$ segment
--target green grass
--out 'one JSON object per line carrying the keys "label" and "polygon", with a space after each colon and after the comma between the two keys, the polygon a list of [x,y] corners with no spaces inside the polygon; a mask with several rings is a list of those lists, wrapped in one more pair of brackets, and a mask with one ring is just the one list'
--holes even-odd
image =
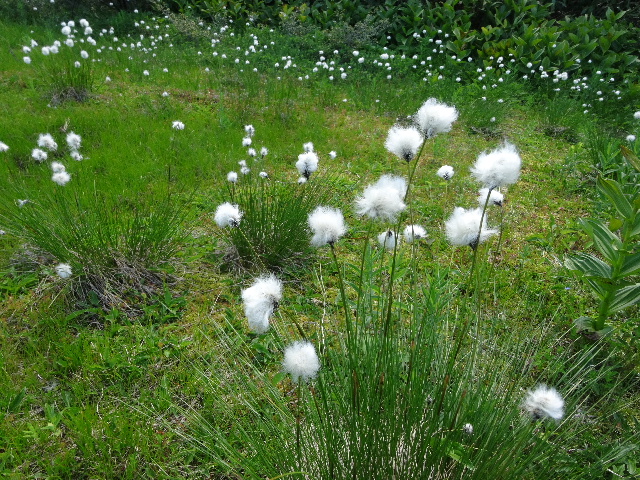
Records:
{"label": "green grass", "polygon": [[[451,80],[426,82],[408,66],[395,70],[390,81],[378,67],[349,71],[345,80],[312,74],[315,58],[300,58],[297,69],[283,69],[286,42],[277,33],[257,32],[263,43],[276,42],[251,64],[258,72],[232,64],[233,54],[242,60],[250,39],[238,39],[243,49],[235,54],[234,39],[227,37],[218,49],[230,57],[225,63],[205,45],[160,45],[154,53],[106,51],[93,66],[96,94],[84,103],[67,102],[52,106],[38,78],[36,54],[31,65],[23,64],[21,48],[32,37],[51,42],[59,33],[0,22],[0,138],[11,150],[0,154],[0,174],[9,187],[2,191],[39,201],[54,191],[50,167],[29,159],[39,133],[51,132],[62,147],[64,126],[82,136],[83,162],[77,163],[61,153],[59,158],[73,177],[64,192],[84,197],[98,191],[123,219],[142,201],[151,206],[172,195],[184,205],[190,235],[181,241],[174,257],[160,269],[169,282],[153,296],[135,291],[137,316],[128,317],[123,304],[104,311],[89,302],[79,313],[65,283],[53,275],[54,260],[35,251],[28,254],[22,238],[0,235],[0,473],[8,478],[224,478],[209,456],[188,440],[194,427],[184,412],[196,412],[223,429],[232,429],[234,417],[216,418],[222,399],[238,417],[251,420],[248,406],[236,402],[224,381],[235,373],[220,352],[248,352],[250,360],[272,377],[278,373],[282,341],[235,334],[230,327],[245,331],[239,291],[250,283],[250,276],[234,276],[224,264],[222,237],[211,219],[217,202],[227,190],[226,176],[247,153],[240,143],[246,123],[256,127],[256,147],[266,146],[270,152],[266,161],[275,178],[294,183],[297,177],[294,164],[304,142],[312,141],[321,156],[320,169],[333,179],[334,205],[342,208],[351,231],[339,246],[340,255],[357,269],[366,223],[353,215],[353,197],[382,173],[404,174],[406,167],[383,149],[387,131],[398,120],[410,115],[430,96],[455,104],[462,115],[450,134],[429,141],[411,189],[417,222],[425,226],[433,242],[419,246],[415,274],[429,278],[436,266],[446,272],[445,289],[451,294],[444,316],[452,323],[465,300],[457,287],[465,281],[471,261],[470,251],[450,248],[443,238],[443,223],[455,206],[475,206],[478,188],[467,173],[479,152],[495,147],[504,136],[517,144],[523,159],[522,179],[506,192],[502,250],[488,253],[493,267],[480,297],[483,313],[497,342],[536,325],[560,338],[578,316],[590,315],[598,308],[585,289],[562,266],[563,253],[588,247],[575,231],[575,220],[594,213],[592,178],[577,166],[589,163],[585,144],[591,129],[599,126],[594,116],[579,116],[580,100],[566,99],[568,115],[562,115],[554,101],[516,81],[505,81],[486,101],[496,100],[496,127],[486,130],[486,112],[480,109],[481,86]],[[340,335],[337,275],[328,252],[320,251],[314,265],[288,272],[277,332],[284,338],[296,338],[287,318],[295,317],[306,332],[314,337]],[[638,395],[608,376],[597,383],[600,393],[621,393],[617,424],[598,423],[583,440],[600,455],[606,453],[602,445],[637,434]],[[570,337],[544,348],[532,373],[540,375],[557,354],[578,348]],[[619,376],[638,371],[629,360],[637,357],[637,342],[615,359]],[[455,166],[456,176],[445,186],[434,173],[444,163]],[[578,139],[547,135],[549,125],[572,129]],[[219,376],[207,378],[207,366],[220,364]],[[262,392],[275,395],[285,388],[279,384]],[[170,128],[175,119],[185,123],[183,132]],[[585,478],[603,478],[585,468]],[[616,468],[625,468],[623,455]],[[102,219],[99,204],[94,213]]]}

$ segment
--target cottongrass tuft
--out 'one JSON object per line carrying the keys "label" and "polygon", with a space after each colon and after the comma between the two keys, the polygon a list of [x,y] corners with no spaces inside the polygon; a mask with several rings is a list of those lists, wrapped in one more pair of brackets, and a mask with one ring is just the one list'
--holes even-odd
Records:
{"label": "cottongrass tuft", "polygon": [[627,136],[626,135],[626,140],[629,142],[634,142],[636,140],[636,136],[631,134]]}
{"label": "cottongrass tuft", "polygon": [[66,137],[66,141],[68,146],[71,151],[77,151],[80,149],[81,143],[81,136],[73,132],[70,132]]}
{"label": "cottongrass tuft", "polygon": [[422,133],[428,138],[430,138],[440,133],[445,133],[450,131],[453,123],[458,119],[458,112],[456,108],[440,102],[433,98],[429,98],[420,108],[414,117],[414,121]]}
{"label": "cottongrass tuft", "polygon": [[407,243],[411,243],[427,237],[426,230],[422,226],[418,225],[408,225],[404,230],[403,235],[404,239]]}
{"label": "cottongrass tuft", "polygon": [[47,159],[48,155],[46,151],[36,148],[32,150],[32,155],[31,153],[32,158],[38,162],[42,163],[43,162]]}
{"label": "cottongrass tuft", "polygon": [[331,151],[329,152],[329,156],[331,159],[335,159],[337,156],[337,152],[335,151]]}
{"label": "cottongrass tuft", "polygon": [[491,190],[490,194],[488,188],[483,188],[479,190],[478,202],[481,207],[483,207],[487,201],[487,197],[489,194],[489,199],[487,205],[502,206],[504,202],[504,195],[500,192],[496,190]]}
{"label": "cottongrass tuft", "polygon": [[436,172],[438,176],[447,181],[451,179],[454,175],[454,170],[452,166],[446,165],[444,165],[439,168],[437,172]]}
{"label": "cottongrass tuft", "polygon": [[242,140],[242,145],[243,147],[247,147],[251,145],[252,143],[252,139],[249,137],[244,137]]}
{"label": "cottongrass tuft", "polygon": [[172,128],[176,130],[184,130],[185,126],[183,122],[177,120],[172,122]]}
{"label": "cottongrass tuft", "polygon": [[[487,220],[483,213],[481,208],[471,209],[467,210],[461,207],[456,207],[452,215],[445,223],[445,229],[447,238],[452,245],[461,246],[469,246],[474,249],[481,243],[485,241],[499,231],[496,229],[491,229],[487,228]],[[479,227],[482,218],[482,228]]]}
{"label": "cottongrass tuft", "polygon": [[248,320],[249,327],[254,333],[261,334],[266,332],[269,328],[269,318],[277,308],[282,297],[282,282],[272,274],[271,275],[260,277],[255,280],[251,287],[243,290],[241,294],[244,306],[245,314]]}
{"label": "cottongrass tuft", "polygon": [[314,346],[309,341],[297,341],[285,348],[283,364],[283,369],[286,373],[290,374],[294,382],[298,382],[299,380],[306,381],[315,378],[320,368],[320,362]]}
{"label": "cottongrass tuft", "polygon": [[71,177],[69,173],[63,170],[53,173],[53,174],[51,178],[52,181],[61,186],[63,186],[67,184],[71,179]]}
{"label": "cottongrass tuft", "polygon": [[376,183],[366,187],[362,195],[356,199],[356,213],[359,215],[366,215],[373,219],[379,219],[394,222],[398,214],[406,208],[404,201],[407,189],[407,185],[406,180],[402,177],[387,175],[383,175]]}
{"label": "cottongrass tuft", "polygon": [[72,276],[72,269],[70,265],[65,263],[61,263],[57,265],[56,264],[55,270],[57,275],[61,278],[66,279]]}
{"label": "cottongrass tuft", "polygon": [[66,170],[65,166],[61,163],[57,162],[52,162],[51,167],[53,173],[57,173],[62,172]]}
{"label": "cottongrass tuft", "polygon": [[9,146],[3,142],[0,141],[0,152],[5,152],[9,150]]}
{"label": "cottongrass tuft", "polygon": [[524,409],[531,414],[534,419],[552,418],[559,421],[564,415],[564,401],[555,388],[549,387],[545,385],[540,385],[534,390],[528,392],[523,404]]}
{"label": "cottongrass tuft", "polygon": [[314,145],[312,142],[308,142],[303,144],[303,150],[305,153],[314,152]]}
{"label": "cottongrass tuft", "polygon": [[269,151],[266,147],[262,147],[260,151],[261,158],[262,157],[266,157],[264,156],[268,155]]}
{"label": "cottongrass tuft", "polygon": [[57,151],[58,146],[51,134],[48,133],[44,134],[39,135],[37,143],[39,147],[44,148],[50,151]]}
{"label": "cottongrass tuft", "polygon": [[310,178],[311,174],[317,171],[318,165],[318,157],[316,153],[311,150],[299,155],[296,163],[296,167],[301,176],[308,180]]}
{"label": "cottongrass tuft", "polygon": [[243,214],[239,209],[238,205],[233,205],[229,202],[225,202],[217,207],[214,217],[214,219],[217,225],[222,228],[231,227],[238,227]]}
{"label": "cottongrass tuft", "polygon": [[255,133],[255,127],[254,129],[253,125],[245,125],[244,127],[245,133],[246,133],[248,137],[252,137]]}
{"label": "cottongrass tuft", "polygon": [[388,231],[380,233],[377,237],[378,242],[381,247],[390,250],[394,250],[399,243],[400,239],[392,230],[388,230]]}
{"label": "cottongrass tuft", "polygon": [[238,176],[237,172],[233,171],[229,171],[227,175],[227,181],[231,182],[232,183],[236,183],[238,180]]}
{"label": "cottongrass tuft", "polygon": [[313,233],[311,244],[316,247],[321,247],[325,245],[332,245],[344,235],[347,230],[342,212],[338,209],[334,209],[329,207],[319,206],[308,216],[308,224]]}
{"label": "cottongrass tuft", "polygon": [[398,126],[394,126],[389,130],[385,145],[386,149],[401,159],[409,162],[414,158],[423,142],[423,138],[421,134],[416,128],[412,127],[406,128]]}
{"label": "cottongrass tuft", "polygon": [[478,157],[474,165],[471,169],[471,174],[486,187],[491,189],[515,183],[519,178],[521,166],[521,159],[517,151],[516,147],[512,144],[505,142],[502,146],[488,153],[481,153]]}

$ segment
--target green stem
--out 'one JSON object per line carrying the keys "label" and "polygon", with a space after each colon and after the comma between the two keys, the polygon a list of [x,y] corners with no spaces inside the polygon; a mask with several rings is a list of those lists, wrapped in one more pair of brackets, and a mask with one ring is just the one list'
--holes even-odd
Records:
{"label": "green stem", "polygon": [[349,336],[352,332],[352,328],[351,317],[349,311],[343,277],[341,269],[337,259],[337,256],[335,250],[334,243],[329,243],[333,259],[338,273],[339,287],[342,299],[342,300],[346,324]]}

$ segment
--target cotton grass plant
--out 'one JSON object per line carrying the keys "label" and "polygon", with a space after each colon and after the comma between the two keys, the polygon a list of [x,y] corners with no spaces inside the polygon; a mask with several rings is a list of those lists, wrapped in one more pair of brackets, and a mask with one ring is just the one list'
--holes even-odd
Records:
{"label": "cotton grass plant", "polygon": [[[598,410],[605,425],[621,405],[606,394],[594,396],[598,383],[611,374],[611,367],[599,344],[587,349],[574,348],[569,338],[556,338],[545,325],[534,325],[509,335],[499,334],[483,311],[480,290],[476,289],[472,298],[460,294],[451,267],[437,267],[417,278],[416,242],[427,235],[423,228],[411,223],[403,232],[411,247],[399,243],[401,227],[407,219],[409,183],[404,177],[385,175],[355,199],[354,213],[364,218],[354,238],[361,238],[363,245],[359,267],[342,260],[341,249],[346,229],[343,211],[319,205],[308,217],[310,234],[306,241],[319,248],[330,247],[338,284],[338,301],[324,308],[318,331],[303,331],[295,317],[299,314],[288,307],[287,292],[274,294],[253,293],[263,282],[277,284],[276,277],[259,279],[242,293],[248,322],[229,321],[219,328],[225,348],[202,366],[204,387],[215,403],[215,413],[187,410],[189,430],[180,434],[223,474],[248,478],[275,478],[292,477],[326,479],[415,478],[525,479],[561,477],[571,479],[595,478],[626,451],[626,444],[602,448],[602,455],[592,467],[583,465],[590,454],[575,453],[603,427],[588,420]],[[483,154],[471,172],[486,188],[483,206],[473,209],[457,208],[446,224],[446,234],[451,243],[473,248],[472,274],[480,245],[498,232],[486,226],[487,207],[494,189],[517,181],[521,160],[510,145],[489,154]],[[256,352],[245,342],[248,331],[261,336],[261,345],[268,340],[283,363],[280,369],[270,369],[256,361]],[[419,160],[418,151],[407,161],[404,148],[393,142],[389,150],[407,162]],[[373,247],[374,229],[381,224],[388,228],[379,235],[380,248]],[[319,272],[314,289],[324,289],[325,275]],[[277,306],[279,319],[268,329],[268,321]],[[485,271],[478,269],[478,285],[483,285]],[[556,351],[560,354],[544,359],[542,352]],[[238,418],[233,414],[238,411],[251,412]]]}

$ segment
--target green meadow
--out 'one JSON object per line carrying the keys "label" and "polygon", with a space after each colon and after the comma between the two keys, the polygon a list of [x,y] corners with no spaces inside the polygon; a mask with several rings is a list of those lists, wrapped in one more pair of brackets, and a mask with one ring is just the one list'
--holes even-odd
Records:
{"label": "green meadow", "polygon": [[[588,55],[564,69],[532,52],[514,53],[496,41],[495,55],[461,54],[453,30],[418,31],[413,44],[354,43],[293,22],[274,28],[263,21],[227,22],[221,17],[200,17],[171,5],[174,11],[89,12],[86,25],[48,6],[49,17],[0,20],[0,415],[0,473],[3,478],[91,479],[398,478],[605,479],[638,478],[640,391],[639,249],[640,103],[637,62],[596,65]],[[409,162],[385,148],[392,126],[413,127],[417,110],[431,97],[457,110],[449,131],[425,132]],[[488,186],[505,196],[499,206],[478,197],[482,182],[469,173],[480,156],[506,144],[514,145],[521,162],[517,181]],[[407,204],[387,219],[357,212],[356,200],[384,174],[404,177],[408,186],[397,200]],[[257,332],[247,324],[247,289],[270,273],[281,282],[282,292],[267,303],[265,332]],[[341,209],[347,230],[328,245],[314,246],[308,217],[319,205]],[[450,220],[456,206],[483,213],[467,230],[483,240],[483,228],[496,230],[484,241],[455,246]],[[297,340],[312,343],[320,368],[307,374],[304,365],[282,362],[285,351]],[[226,201],[239,208],[238,222],[221,226],[216,211]],[[318,170],[308,175],[295,167],[305,150],[317,154]],[[422,225],[427,234],[410,242],[401,233],[408,224]],[[561,397],[560,415],[556,397],[535,397],[542,384]],[[401,238],[394,247],[378,242],[379,234]],[[443,164],[454,168],[448,180],[436,173]]]}

